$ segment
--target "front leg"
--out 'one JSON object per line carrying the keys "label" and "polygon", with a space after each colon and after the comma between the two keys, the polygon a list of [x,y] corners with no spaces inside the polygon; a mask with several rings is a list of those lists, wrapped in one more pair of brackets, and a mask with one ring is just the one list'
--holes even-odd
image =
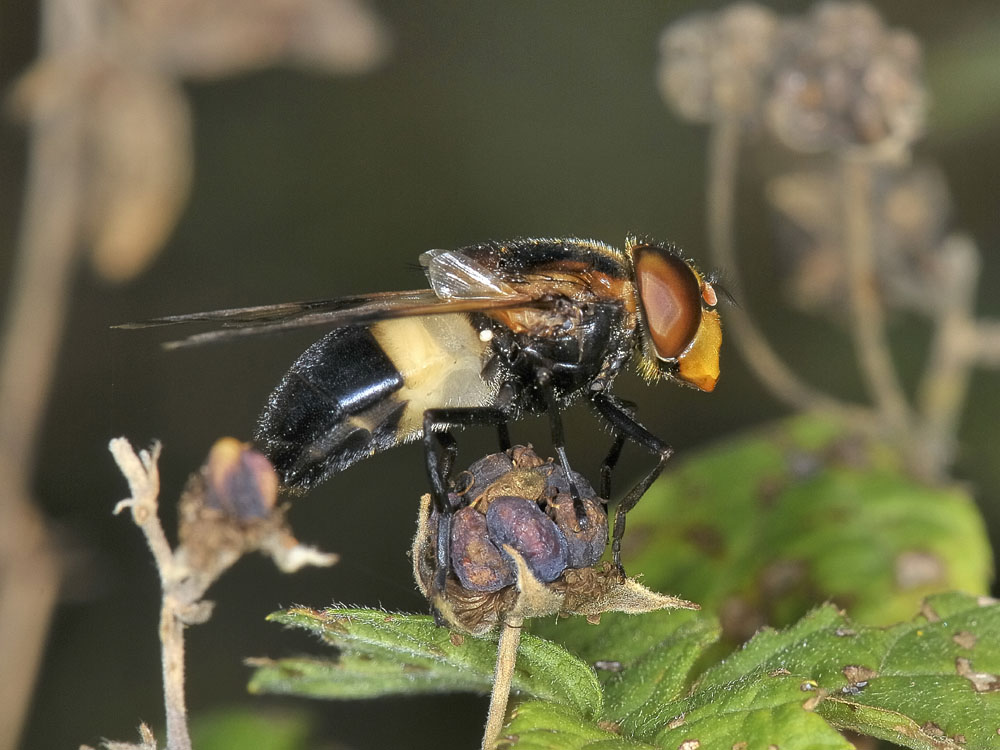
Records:
{"label": "front leg", "polygon": [[[625,496],[619,503],[616,509],[612,545],[613,561],[623,577],[624,571],[621,561],[621,541],[624,533],[626,513],[634,507],[662,471],[667,461],[673,453],[673,449],[643,427],[627,410],[619,401],[604,393],[597,393],[590,398],[597,411],[608,423],[617,434],[628,438],[658,457],[657,463]],[[618,460],[613,447],[609,458],[613,459],[612,464]],[[607,484],[610,485],[610,469],[609,467]],[[605,485],[603,469],[601,485]]]}

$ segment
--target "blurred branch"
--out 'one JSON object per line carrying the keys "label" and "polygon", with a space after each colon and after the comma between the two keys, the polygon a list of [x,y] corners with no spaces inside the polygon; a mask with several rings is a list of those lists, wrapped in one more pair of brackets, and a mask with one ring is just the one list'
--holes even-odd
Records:
{"label": "blurred branch", "polygon": [[885,329],[885,318],[876,277],[872,212],[873,208],[872,177],[868,155],[847,151],[839,154],[842,170],[845,247],[851,319],[850,328],[860,366],[870,395],[877,407],[880,419],[893,434],[904,440],[912,421],[909,407],[896,373]]}
{"label": "blurred branch", "polygon": [[[0,661],[4,666],[4,678],[0,683],[0,748],[16,747],[35,681],[51,613],[57,597],[60,572],[47,526],[31,495],[40,431],[62,333],[79,223],[79,178],[82,169],[80,143],[82,121],[78,112],[68,111],[33,130],[29,147],[27,187],[0,360],[0,481],[3,487],[0,506]],[[89,33],[91,28],[79,22],[80,3],[54,0],[42,6],[41,50],[49,51],[69,45],[75,37]]]}
{"label": "blurred branch", "polygon": [[[192,169],[189,113],[179,80],[182,76],[215,77],[286,62],[334,73],[367,71],[385,57],[388,35],[363,0],[146,0],[137,4],[110,0],[42,0],[40,58],[20,80],[8,100],[12,110],[30,124],[27,188],[0,354],[0,642],[0,660],[5,672],[0,685],[0,750],[16,746],[33,687],[58,587],[59,568],[45,522],[30,496],[41,424],[52,383],[77,257],[86,249],[95,271],[110,282],[127,280],[147,267],[168,238],[187,199]],[[155,545],[151,543],[160,563],[165,539]]]}
{"label": "blurred branch", "polygon": [[[735,194],[742,127],[735,117],[722,117],[712,124],[708,160],[707,215],[709,248],[713,264],[725,270],[727,287],[741,304],[745,297],[734,244]],[[823,410],[859,421],[870,420],[870,414],[863,408],[845,404],[801,381],[779,356],[743,306],[733,305],[727,312],[726,321],[736,334],[733,338],[741,353],[764,387],[779,400],[794,408],[805,410]]]}
{"label": "blurred branch", "polygon": [[[986,323],[977,323],[974,314],[975,290],[980,268],[979,252],[970,238],[953,234],[945,240],[941,249],[941,292],[934,320],[935,328],[927,363],[917,397],[922,423],[917,462],[930,477],[941,477],[953,458],[959,421],[965,404],[972,367],[978,362],[986,364],[982,356],[990,349]],[[996,337],[993,354],[1000,354],[1000,337]]]}

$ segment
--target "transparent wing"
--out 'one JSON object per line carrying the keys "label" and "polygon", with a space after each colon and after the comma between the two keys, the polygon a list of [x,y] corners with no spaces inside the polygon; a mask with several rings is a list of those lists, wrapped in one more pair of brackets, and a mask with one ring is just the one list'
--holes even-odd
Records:
{"label": "transparent wing", "polygon": [[514,287],[497,275],[496,271],[485,266],[459,251],[438,249],[425,252],[420,255],[420,262],[435,294],[444,299],[493,299],[517,294]]}
{"label": "transparent wing", "polygon": [[431,289],[352,296],[334,299],[287,303],[167,316],[113,327],[123,329],[133,329],[195,323],[212,323],[222,326],[217,329],[194,334],[178,340],[165,343],[166,348],[179,348],[316,326],[334,328],[369,324],[383,319],[465,312],[482,312],[501,309],[550,307],[553,303],[524,294],[514,294],[488,299],[442,299]]}

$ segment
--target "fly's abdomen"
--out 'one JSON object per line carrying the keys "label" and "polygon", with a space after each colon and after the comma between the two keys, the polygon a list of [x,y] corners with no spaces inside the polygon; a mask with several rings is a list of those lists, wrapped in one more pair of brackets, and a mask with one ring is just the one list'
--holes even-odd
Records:
{"label": "fly's abdomen", "polygon": [[305,490],[366,457],[422,435],[423,413],[428,408],[484,406],[493,403],[500,383],[482,377],[489,346],[466,315],[452,314],[380,321],[369,328],[336,329],[304,351],[272,394],[258,424],[256,438],[286,486]]}
{"label": "fly's abdomen", "polygon": [[332,331],[307,349],[295,362],[272,393],[259,420],[255,438],[275,467],[283,484],[304,490],[378,450],[395,445],[398,420],[406,406],[392,397],[403,385],[403,378],[369,330],[364,328],[344,328]]}

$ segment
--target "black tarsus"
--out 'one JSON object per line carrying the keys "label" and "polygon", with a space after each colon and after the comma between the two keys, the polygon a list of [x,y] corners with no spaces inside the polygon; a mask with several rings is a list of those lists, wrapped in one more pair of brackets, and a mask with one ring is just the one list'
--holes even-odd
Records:
{"label": "black tarsus", "polygon": [[423,438],[427,471],[432,490],[433,502],[439,514],[437,548],[437,564],[435,587],[438,592],[444,592],[447,573],[450,566],[450,542],[452,517],[456,511],[449,499],[449,478],[457,453],[457,442],[448,429],[452,426],[497,425],[501,437],[506,431],[507,414],[503,410],[492,407],[466,407],[462,408],[434,408],[424,411],[423,428]]}

